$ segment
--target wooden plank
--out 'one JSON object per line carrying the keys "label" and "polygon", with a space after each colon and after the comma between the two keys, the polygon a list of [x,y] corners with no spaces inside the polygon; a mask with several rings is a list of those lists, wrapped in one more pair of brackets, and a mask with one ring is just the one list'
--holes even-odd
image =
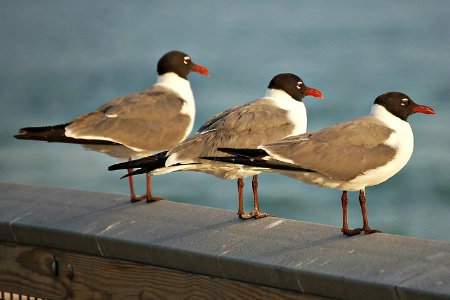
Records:
{"label": "wooden plank", "polygon": [[169,298],[180,299],[238,299],[249,298],[319,300],[324,298],[267,287],[207,276],[173,270],[147,265],[59,250],[8,243],[0,243],[0,290],[25,295],[49,299],[124,299],[128,298],[151,299],[165,299]]}

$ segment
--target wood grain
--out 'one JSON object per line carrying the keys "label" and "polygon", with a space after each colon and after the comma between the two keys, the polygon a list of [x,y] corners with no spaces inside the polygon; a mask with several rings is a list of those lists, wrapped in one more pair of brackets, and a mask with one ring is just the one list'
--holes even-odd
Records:
{"label": "wood grain", "polygon": [[65,251],[0,242],[0,291],[48,299],[243,299],[247,298],[258,299],[291,299],[312,300],[325,299],[319,297],[224,279],[202,275],[189,273],[152,266]]}

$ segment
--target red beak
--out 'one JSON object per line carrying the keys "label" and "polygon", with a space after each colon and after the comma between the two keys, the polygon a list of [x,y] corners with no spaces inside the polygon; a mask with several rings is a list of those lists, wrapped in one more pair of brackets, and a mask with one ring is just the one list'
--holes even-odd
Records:
{"label": "red beak", "polygon": [[319,98],[323,98],[322,92],[320,90],[313,88],[307,88],[305,91],[305,95],[313,96],[314,97]]}
{"label": "red beak", "polygon": [[414,112],[428,114],[435,114],[435,111],[430,107],[423,105],[418,105],[412,109]]}
{"label": "red beak", "polygon": [[201,65],[193,64],[191,68],[192,71],[197,72],[203,75],[208,76],[209,76],[209,72],[207,68]]}

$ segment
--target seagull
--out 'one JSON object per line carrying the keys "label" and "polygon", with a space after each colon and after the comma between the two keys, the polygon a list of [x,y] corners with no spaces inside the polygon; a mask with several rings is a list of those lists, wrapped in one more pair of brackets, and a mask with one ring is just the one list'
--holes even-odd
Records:
{"label": "seagull", "polygon": [[[223,179],[237,179],[239,206],[237,214],[242,219],[269,217],[269,213],[260,213],[257,189],[258,185],[258,176],[260,172],[232,164],[214,162],[198,158],[202,156],[215,156],[221,153],[217,151],[217,147],[255,147],[263,143],[273,140],[277,140],[287,136],[300,134],[306,132],[307,120],[306,108],[302,100],[306,95],[322,98],[322,94],[319,90],[307,87],[301,78],[291,73],[283,73],[275,76],[270,82],[265,96],[244,105],[231,108],[215,115],[202,125],[196,135],[178,144],[168,151],[159,153],[149,157],[110,166],[109,170],[140,168],[130,175],[152,172],[153,176],[178,171],[194,171],[207,173]],[[254,209],[252,213],[245,213],[243,207],[243,189],[244,185],[243,177],[253,176],[252,182]]]}
{"label": "seagull", "polygon": [[[412,129],[407,120],[409,116],[415,113],[435,114],[434,110],[428,106],[416,104],[410,97],[403,93],[397,92],[388,92],[377,97],[369,115],[339,124],[314,132],[293,136],[263,144],[254,149],[241,149],[219,148],[219,150],[232,155],[228,157],[204,157],[202,158],[228,163],[233,163],[260,171],[279,173],[313,185],[342,190],[341,198],[343,217],[343,224],[342,231],[344,235],[351,236],[363,232],[369,234],[379,232],[370,228],[367,215],[366,206],[365,188],[380,184],[398,173],[408,162],[413,152],[414,140]],[[347,191],[359,191],[359,199],[363,220],[363,228],[348,229],[347,212]]]}
{"label": "seagull", "polygon": [[[82,115],[67,123],[55,126],[35,127],[22,128],[14,137],[18,139],[81,144],[86,148],[102,152],[121,159],[129,159],[141,157],[160,151],[169,149],[186,138],[192,130],[195,116],[195,105],[193,93],[187,77],[192,70],[208,77],[210,72],[204,66],[193,63],[190,56],[180,51],[170,51],[163,55],[157,63],[157,82],[152,86],[144,90],[109,101],[98,109],[92,112]],[[143,200],[154,201],[163,199],[152,195],[150,174],[147,174],[147,191],[145,196],[136,196],[132,176],[129,180],[131,203]]]}

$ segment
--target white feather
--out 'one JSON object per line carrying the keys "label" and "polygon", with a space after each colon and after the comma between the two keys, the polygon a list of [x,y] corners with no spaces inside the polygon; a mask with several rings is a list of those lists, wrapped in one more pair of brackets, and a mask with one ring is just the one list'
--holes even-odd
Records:
{"label": "white feather", "polygon": [[307,114],[305,105],[302,101],[298,101],[294,99],[288,94],[285,91],[277,89],[268,89],[264,98],[273,101],[274,105],[288,112],[288,118],[291,123],[294,124],[294,128],[288,136],[296,135],[301,134],[306,132],[307,128]]}
{"label": "white feather", "polygon": [[190,116],[190,122],[186,130],[182,140],[183,140],[189,135],[192,130],[194,124],[196,111],[194,98],[192,90],[189,81],[183,78],[172,72],[161,75],[159,75],[157,81],[156,86],[162,86],[166,88],[170,89],[181,97],[184,101],[181,111],[181,113]]}

